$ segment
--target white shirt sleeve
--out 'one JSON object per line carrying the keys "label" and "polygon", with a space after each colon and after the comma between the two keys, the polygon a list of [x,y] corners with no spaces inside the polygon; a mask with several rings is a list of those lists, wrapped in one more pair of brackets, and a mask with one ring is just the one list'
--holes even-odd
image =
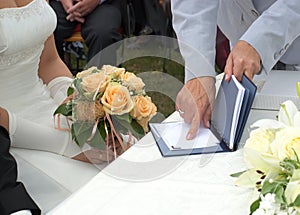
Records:
{"label": "white shirt sleeve", "polygon": [[219,4],[219,0],[172,0],[171,6],[173,17],[173,26],[177,36],[181,53],[185,61],[185,82],[193,78],[204,76],[215,76],[215,71],[214,67],[215,63],[215,43],[217,24],[217,16]]}

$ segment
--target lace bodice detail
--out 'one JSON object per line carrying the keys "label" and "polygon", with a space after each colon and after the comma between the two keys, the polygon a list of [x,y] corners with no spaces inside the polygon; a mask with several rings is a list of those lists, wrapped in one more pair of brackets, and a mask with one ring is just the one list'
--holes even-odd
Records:
{"label": "lace bodice detail", "polygon": [[23,7],[15,8],[6,8],[0,9],[0,19],[7,18],[11,19],[15,19],[18,21],[22,19],[33,15],[36,14],[42,15],[42,7],[44,3],[45,2],[40,1],[36,1],[34,0],[27,5]]}

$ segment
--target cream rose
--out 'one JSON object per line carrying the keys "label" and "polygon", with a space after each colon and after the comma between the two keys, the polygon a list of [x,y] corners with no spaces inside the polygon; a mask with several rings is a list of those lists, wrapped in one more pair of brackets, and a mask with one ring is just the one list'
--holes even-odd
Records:
{"label": "cream rose", "polygon": [[279,168],[279,161],[272,153],[272,151],[270,147],[271,143],[274,141],[275,137],[275,130],[271,129],[259,128],[257,129],[252,131],[249,138],[246,142],[243,153],[244,154],[244,158],[249,168],[253,168],[258,169],[262,171],[268,171],[271,167],[274,168]]}
{"label": "cream rose", "polygon": [[99,91],[97,92],[102,92],[104,91],[107,84],[106,78],[103,72],[99,72],[101,73],[93,73],[89,75],[82,78],[81,86],[83,90],[89,93],[95,93],[99,86]]}
{"label": "cream rose", "polygon": [[121,85],[117,83],[110,83],[107,87],[101,99],[102,104],[105,111],[106,112],[110,114],[117,115],[121,115],[125,113],[129,113],[132,109],[134,107],[134,103],[131,98],[128,89],[124,86]]}
{"label": "cream rose", "polygon": [[124,68],[120,68],[109,65],[103,65],[101,69],[104,73],[106,75],[111,78],[118,78],[122,76],[125,72],[125,69]]}
{"label": "cream rose", "polygon": [[299,157],[300,153],[300,128],[292,127],[286,127],[276,133],[276,135],[275,139],[271,145],[271,149],[274,155],[280,159],[281,160],[282,160],[287,157],[290,158],[294,158],[294,150],[298,155]]}
{"label": "cream rose", "polygon": [[130,113],[130,114],[133,118],[137,120],[137,121],[143,128],[145,132],[148,132],[148,123],[151,118],[156,114],[157,110],[157,108],[153,102],[152,104],[151,98],[147,96],[135,96],[133,100],[134,100],[135,105],[133,109]]}
{"label": "cream rose", "polygon": [[143,89],[145,85],[141,78],[137,77],[135,74],[128,72],[126,72],[123,76],[122,78],[125,86],[127,86],[130,91],[132,91],[141,92]]}
{"label": "cream rose", "polygon": [[81,72],[77,73],[76,78],[82,78],[87,76],[91,74],[95,71],[100,71],[97,69],[98,68],[94,66],[89,68],[88,69]]}
{"label": "cream rose", "polygon": [[270,145],[273,141],[275,137],[275,132],[272,130],[260,128],[251,131],[250,136],[247,140],[245,144],[245,148],[250,148],[257,151],[261,153],[265,153],[270,154],[271,152]]}

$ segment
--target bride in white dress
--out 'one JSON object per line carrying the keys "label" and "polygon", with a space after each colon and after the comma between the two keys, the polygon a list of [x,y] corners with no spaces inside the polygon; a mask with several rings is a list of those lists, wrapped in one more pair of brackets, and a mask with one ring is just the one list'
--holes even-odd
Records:
{"label": "bride in white dress", "polygon": [[46,0],[6,0],[0,2],[0,125],[6,128],[9,132],[13,147],[18,147],[32,149],[49,151],[80,160],[95,162],[96,163],[101,161],[100,156],[101,152],[95,149],[86,150],[85,153],[81,153],[81,149],[72,141],[70,133],[66,131],[61,131],[54,128],[54,123],[53,112],[61,102],[65,99],[66,91],[72,80],[72,75],[66,66],[60,59],[56,51],[52,33],[56,25],[56,15]]}

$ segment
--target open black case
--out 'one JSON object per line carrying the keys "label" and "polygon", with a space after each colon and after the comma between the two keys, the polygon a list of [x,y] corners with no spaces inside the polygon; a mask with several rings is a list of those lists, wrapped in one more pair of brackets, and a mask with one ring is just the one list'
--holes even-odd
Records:
{"label": "open black case", "polygon": [[243,76],[242,81],[239,83],[233,75],[231,79],[228,83],[223,79],[219,88],[211,118],[211,127],[209,128],[200,127],[196,138],[189,142],[185,137],[190,126],[182,122],[150,123],[149,126],[152,134],[162,155],[166,157],[170,156],[174,156],[211,153],[235,151],[238,147],[251,107],[253,103],[257,88],[255,84],[245,76]]}

